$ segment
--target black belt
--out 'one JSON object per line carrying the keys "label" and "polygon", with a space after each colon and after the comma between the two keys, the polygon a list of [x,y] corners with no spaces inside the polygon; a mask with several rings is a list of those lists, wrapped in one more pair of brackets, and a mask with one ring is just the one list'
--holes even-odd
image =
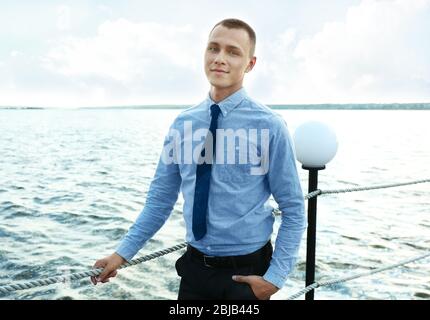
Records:
{"label": "black belt", "polygon": [[267,244],[260,249],[252,253],[246,255],[230,256],[210,256],[206,255],[197,249],[188,244],[187,248],[187,252],[191,257],[194,261],[198,262],[207,267],[216,268],[233,268],[249,266],[254,264],[261,260],[267,253],[267,251],[272,249],[270,240]]}

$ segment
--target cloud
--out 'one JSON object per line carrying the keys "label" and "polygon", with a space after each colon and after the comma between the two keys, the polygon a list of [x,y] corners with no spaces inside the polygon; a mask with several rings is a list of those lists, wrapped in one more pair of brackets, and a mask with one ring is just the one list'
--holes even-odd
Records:
{"label": "cloud", "polygon": [[[185,96],[184,90],[194,90],[201,82],[204,44],[199,33],[192,29],[190,25],[178,26],[154,23],[136,23],[123,19],[119,19],[102,23],[94,37],[70,37],[62,41],[52,48],[43,60],[44,66],[49,70],[67,77],[72,77],[80,83],[83,89],[94,87],[98,97],[103,96],[103,92],[112,92],[105,96],[106,100],[124,95],[130,97],[135,95],[137,101],[139,95],[146,98],[140,101],[144,103],[156,98],[178,97],[178,101],[173,99],[169,103],[178,102]],[[104,87],[103,91],[100,85]]]}
{"label": "cloud", "polygon": [[112,16],[113,15],[113,11],[111,7],[101,4],[96,6],[97,10],[98,10],[110,16]]}
{"label": "cloud", "polygon": [[279,102],[339,103],[358,102],[401,102],[430,100],[430,55],[430,0],[414,0],[376,1],[366,0],[348,10],[344,21],[336,21],[325,24],[321,31],[305,39],[296,39],[294,29],[289,29],[278,36],[266,57],[272,61],[266,69],[273,76],[272,87],[272,100]]}
{"label": "cloud", "polygon": [[13,58],[15,58],[23,56],[23,53],[19,51],[15,50],[12,50],[10,53],[10,57]]}
{"label": "cloud", "polygon": [[58,17],[57,18],[57,28],[61,31],[69,30],[71,27],[71,11],[70,7],[63,5],[62,5],[57,8]]}

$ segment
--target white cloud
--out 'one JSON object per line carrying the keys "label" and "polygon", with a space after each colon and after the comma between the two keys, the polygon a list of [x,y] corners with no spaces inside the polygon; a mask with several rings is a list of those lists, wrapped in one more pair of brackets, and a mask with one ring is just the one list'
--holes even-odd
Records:
{"label": "white cloud", "polygon": [[23,56],[23,53],[19,51],[15,50],[12,50],[10,53],[10,57],[13,58],[17,58]]}
{"label": "white cloud", "polygon": [[62,5],[57,8],[57,15],[58,13],[57,22],[57,28],[61,31],[65,31],[70,29],[71,27],[71,8],[65,5]]}
{"label": "white cloud", "polygon": [[[152,23],[135,23],[122,19],[114,21],[108,21],[99,26],[96,37],[90,38],[69,38],[65,40],[58,46],[52,49],[47,56],[46,65],[50,68],[69,76],[97,76],[108,77],[116,81],[127,82],[151,76],[148,72],[156,63],[160,69],[166,66],[170,68],[175,67],[189,68],[194,71],[199,64],[195,57],[201,53],[196,48],[194,41],[196,35],[190,26],[179,27]],[[168,63],[164,65],[160,62]]]}
{"label": "white cloud", "polygon": [[[204,96],[206,90],[203,69],[203,52],[204,44],[201,34],[189,25],[180,26],[147,22],[137,23],[122,19],[102,23],[98,28],[97,33],[94,37],[69,37],[58,43],[43,59],[43,65],[50,71],[74,79],[79,90],[98,98],[99,104],[113,104],[132,103],[136,104],[149,103],[189,103],[191,97],[195,98]],[[200,92],[189,93],[200,87]]]}
{"label": "white cloud", "polygon": [[345,20],[326,23],[321,31],[308,38],[295,41],[293,30],[288,30],[279,36],[277,41],[268,55],[272,61],[269,68],[274,78],[272,99],[278,102],[340,103],[355,102],[401,102],[430,100],[430,60],[426,57],[430,57],[430,0],[415,0],[377,1],[367,0],[348,10]]}
{"label": "white cloud", "polygon": [[114,15],[113,14],[113,11],[111,7],[101,4],[102,5],[96,5],[97,9],[106,14],[110,16]]}

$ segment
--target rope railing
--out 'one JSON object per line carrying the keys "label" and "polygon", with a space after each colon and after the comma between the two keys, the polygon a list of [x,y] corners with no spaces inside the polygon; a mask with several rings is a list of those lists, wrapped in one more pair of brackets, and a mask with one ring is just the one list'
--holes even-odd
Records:
{"label": "rope railing", "polygon": [[430,252],[416,257],[401,261],[401,262],[369,271],[350,276],[346,276],[341,278],[332,280],[315,282],[294,294],[287,298],[287,300],[293,300],[315,289],[320,287],[329,286],[345,282],[359,278],[368,276],[388,270],[392,269],[420,260],[430,257]]}
{"label": "rope railing", "polygon": [[[75,273],[64,276],[60,276],[50,277],[42,279],[29,281],[29,282],[0,286],[0,294],[6,294],[11,292],[39,287],[57,283],[64,283],[70,280],[77,280],[88,277],[97,276],[104,270],[101,268]],[[304,199],[307,200],[320,195],[372,190],[377,189],[389,188],[430,182],[430,179],[423,179],[409,182],[381,185],[366,187],[360,187],[343,189],[327,190],[322,190],[318,189],[304,196]],[[393,266],[386,267],[375,270],[354,276],[323,282],[315,282],[297,293],[289,297],[288,299],[294,299],[301,295],[321,286],[332,285],[336,283],[347,281],[390,269],[398,266],[425,258],[430,256],[430,252],[417,258],[410,259],[405,262],[400,263]],[[163,250],[158,251],[148,255],[135,259],[120,266],[119,269],[122,269],[139,264],[143,262],[151,260],[186,247],[188,243],[184,242]],[[279,214],[279,209],[275,209],[275,214]]]}
{"label": "rope railing", "polygon": [[364,187],[347,188],[343,189],[324,190],[318,189],[304,196],[304,199],[307,200],[320,195],[331,194],[337,194],[342,193],[353,192],[373,190],[379,189],[390,188],[401,186],[411,185],[425,183],[429,183],[430,179],[424,179],[420,180],[417,180],[409,182],[391,184],[379,185]]}
{"label": "rope railing", "polygon": [[[92,276],[96,276],[100,275],[104,268],[98,268],[87,271],[75,273],[70,274],[65,276],[61,276],[51,277],[43,279],[35,280],[24,283],[13,284],[0,287],[0,293],[5,294],[15,291],[34,288],[37,287],[45,286],[56,283],[64,283],[71,280],[77,280],[88,277]],[[186,247],[187,243],[184,242],[166,249],[158,251],[123,264],[118,269],[122,269],[139,264],[143,262],[151,260],[165,255],[181,249]]]}
{"label": "rope railing", "polygon": [[[324,190],[318,189],[305,195],[303,200],[308,200],[317,196],[329,194],[335,194],[351,192],[365,191],[378,189],[391,188],[401,186],[411,185],[425,183],[429,183],[430,179],[423,179],[421,180],[417,180],[409,182],[391,184],[379,185],[364,187],[347,188],[343,189]],[[280,215],[281,211],[277,208],[273,210],[275,215]]]}
{"label": "rope railing", "polygon": [[309,193],[308,194],[304,196],[304,200],[308,200],[321,194],[322,190],[318,189],[314,191]]}
{"label": "rope railing", "polygon": [[389,188],[401,186],[411,185],[415,184],[428,183],[430,182],[430,179],[421,179],[423,180],[419,180],[408,182],[391,184],[379,185],[367,187],[346,188],[346,189],[325,190],[321,190],[319,194],[321,195],[330,194],[334,194],[350,192],[366,191],[371,190]]}

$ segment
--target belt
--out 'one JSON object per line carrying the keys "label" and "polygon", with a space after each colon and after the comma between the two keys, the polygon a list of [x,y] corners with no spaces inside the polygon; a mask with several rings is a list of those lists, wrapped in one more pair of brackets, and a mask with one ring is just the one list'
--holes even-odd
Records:
{"label": "belt", "polygon": [[259,261],[267,254],[267,250],[271,249],[271,245],[270,240],[267,244],[260,249],[252,253],[246,255],[230,256],[212,256],[206,255],[197,249],[188,244],[187,248],[187,252],[193,260],[207,267],[214,268],[232,268],[243,267],[253,265]]}

